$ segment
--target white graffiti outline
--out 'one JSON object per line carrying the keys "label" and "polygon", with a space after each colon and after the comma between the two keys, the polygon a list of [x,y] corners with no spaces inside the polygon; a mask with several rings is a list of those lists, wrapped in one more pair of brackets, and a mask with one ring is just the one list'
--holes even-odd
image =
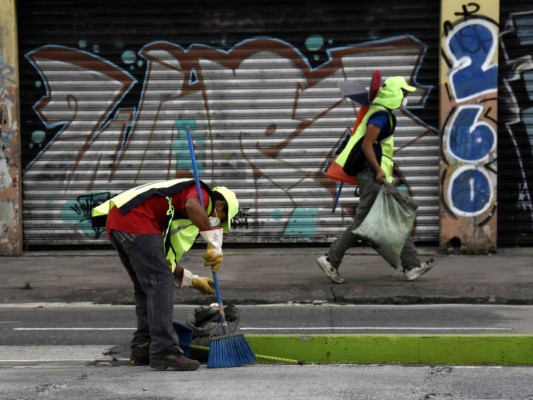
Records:
{"label": "white graffiti outline", "polygon": [[[493,190],[491,178],[488,174],[485,169],[476,167],[475,165],[464,165],[454,170],[449,179],[449,183],[446,194],[449,201],[449,207],[451,208],[455,215],[458,215],[466,217],[475,217],[482,214],[487,211],[494,201],[494,190]],[[467,212],[460,209],[455,206],[453,201],[452,194],[452,190],[454,187],[455,180],[464,172],[468,170],[474,170],[482,174],[486,178],[489,185],[489,193],[490,195],[483,208],[477,211],[473,212]],[[474,193],[471,193],[471,198],[473,197]],[[471,188],[472,192],[474,189],[472,186]]]}
{"label": "white graffiti outline", "polygon": [[[446,147],[450,153],[445,153],[446,158],[448,158],[448,154],[453,155],[452,160],[446,160],[451,164],[458,160],[467,163],[482,163],[486,162],[496,149],[497,139],[497,135],[492,126],[484,121],[480,121],[479,119],[485,108],[481,105],[475,104],[473,105],[461,105],[454,111],[454,115],[447,125],[444,132]],[[477,127],[484,127],[488,128],[493,138],[492,145],[489,151],[485,155],[484,157],[474,160],[463,159],[453,152],[450,142],[452,135],[450,131],[454,129],[456,119],[461,115],[461,111],[467,110],[469,109],[477,110],[476,115],[473,122],[470,126],[468,132],[469,135],[473,133]]]}
{"label": "white graffiti outline", "polygon": [[25,57],[28,61],[35,69],[39,74],[43,82],[45,93],[33,106],[35,112],[43,124],[48,129],[53,129],[59,126],[64,126],[55,135],[41,150],[37,156],[27,165],[26,170],[30,170],[33,164],[37,162],[41,154],[44,154],[47,149],[61,134],[68,126],[69,121],[65,120],[59,120],[53,123],[49,123],[44,116],[38,109],[43,103],[49,99],[51,95],[50,88],[47,77],[43,74],[41,69],[32,58],[33,54],[37,54],[41,51],[55,50],[62,51],[75,52],[108,65],[110,66],[112,71],[119,71],[131,80],[130,86],[125,89],[120,97],[114,102],[101,119],[99,124],[94,131],[95,135],[89,139],[88,144],[92,142],[105,125],[109,123],[112,119],[112,115],[118,107],[123,98],[128,94],[137,82],[134,77],[122,68],[111,62],[99,56],[87,51],[81,50],[66,46],[56,45],[44,45],[27,53]]}
{"label": "white graffiti outline", "polygon": [[460,72],[472,64],[472,58],[465,56],[459,59],[458,60],[450,50],[450,41],[453,40],[456,33],[468,26],[482,25],[488,29],[494,36],[491,47],[485,60],[482,65],[482,71],[487,71],[494,67],[498,68],[498,65],[493,62],[493,58],[497,48],[498,43],[497,36],[494,31],[495,25],[487,21],[480,19],[473,19],[461,23],[454,27],[449,33],[446,40],[446,48],[451,60],[454,62],[450,70],[449,81],[451,82],[450,87],[454,98],[460,101],[467,101],[489,93],[493,93],[497,91],[497,87],[475,93],[466,97],[458,97],[453,84],[455,74]]}

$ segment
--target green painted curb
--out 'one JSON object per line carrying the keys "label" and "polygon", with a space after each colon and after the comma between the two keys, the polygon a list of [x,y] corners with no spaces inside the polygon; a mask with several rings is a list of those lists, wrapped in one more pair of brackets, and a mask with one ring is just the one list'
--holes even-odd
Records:
{"label": "green painted curb", "polygon": [[309,363],[343,363],[366,364],[445,364],[468,365],[533,365],[533,335],[393,335],[378,334],[374,335],[246,335],[246,339],[255,353],[273,357],[281,357]]}

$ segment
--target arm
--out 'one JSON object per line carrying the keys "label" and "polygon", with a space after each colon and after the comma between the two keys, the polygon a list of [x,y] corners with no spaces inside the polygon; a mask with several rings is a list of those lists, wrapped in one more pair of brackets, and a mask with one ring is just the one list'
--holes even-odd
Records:
{"label": "arm", "polygon": [[223,258],[221,246],[211,245],[209,238],[205,235],[212,229],[207,214],[199,202],[196,198],[188,198],[185,203],[184,209],[192,223],[199,229],[202,236],[208,243],[207,251],[204,255],[204,266],[208,267],[212,267],[213,272],[219,271],[218,270],[222,264]]}
{"label": "arm", "polygon": [[213,279],[206,277],[201,277],[192,273],[181,265],[178,263],[173,273],[174,279],[174,287],[179,288],[182,286],[188,287],[196,289],[202,293],[202,294],[211,295],[215,294],[214,287],[214,283]]}
{"label": "arm", "polygon": [[177,263],[175,268],[173,272],[172,272],[174,279],[175,286],[178,288],[181,287],[182,281],[183,283],[184,273],[185,269],[178,263]]}
{"label": "arm", "polygon": [[208,230],[211,228],[207,214],[203,207],[201,206],[200,202],[193,198],[188,198],[185,203],[185,210],[189,219],[190,219],[192,223],[198,227],[200,231]]}
{"label": "arm", "polygon": [[380,128],[375,125],[369,124],[365,133],[363,141],[361,147],[365,156],[371,167],[375,170],[376,174],[375,180],[380,183],[384,180],[386,176],[384,172],[381,168],[378,162],[373,149],[373,145],[377,140],[379,136],[380,132]]}

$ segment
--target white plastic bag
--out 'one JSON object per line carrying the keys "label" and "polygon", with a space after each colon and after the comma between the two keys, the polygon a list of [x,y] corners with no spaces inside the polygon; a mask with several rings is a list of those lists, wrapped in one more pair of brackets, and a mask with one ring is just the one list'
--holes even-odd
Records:
{"label": "white plastic bag", "polygon": [[401,267],[401,253],[405,243],[411,232],[415,219],[418,206],[417,202],[388,183],[383,183],[379,193],[371,209],[363,221],[357,228],[352,231],[356,236],[366,241],[395,269]]}

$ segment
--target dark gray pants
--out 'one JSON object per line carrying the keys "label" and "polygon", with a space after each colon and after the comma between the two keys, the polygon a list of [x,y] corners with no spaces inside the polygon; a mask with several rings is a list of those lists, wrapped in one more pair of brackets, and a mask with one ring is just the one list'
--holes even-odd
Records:
{"label": "dark gray pants", "polygon": [[137,328],[133,336],[131,347],[150,342],[150,357],[160,357],[173,354],[183,354],[178,344],[179,340],[173,328],[174,282],[172,273],[164,254],[163,239],[161,234],[143,234],[135,235],[113,230],[111,240],[118,253],[122,263],[129,275],[133,283],[136,306]]}
{"label": "dark gray pants", "polygon": [[[373,170],[365,169],[357,174],[359,187],[360,201],[355,214],[354,220],[338,238],[332,243],[328,250],[327,255],[332,267],[339,268],[346,251],[351,247],[357,245],[359,238],[351,232],[358,227],[366,217],[375,201],[380,189],[380,185],[375,181]],[[420,260],[412,238],[408,237],[401,254],[401,260],[403,269],[408,270],[419,266]]]}

